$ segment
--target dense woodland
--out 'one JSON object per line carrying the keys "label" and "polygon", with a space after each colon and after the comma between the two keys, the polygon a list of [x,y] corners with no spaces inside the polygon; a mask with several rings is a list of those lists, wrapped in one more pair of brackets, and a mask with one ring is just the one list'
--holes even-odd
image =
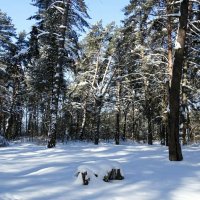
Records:
{"label": "dense woodland", "polygon": [[[169,160],[183,160],[180,143],[184,145],[194,142],[200,138],[200,85],[200,0],[144,0],[136,1],[132,0],[123,10],[125,15],[120,28],[113,23],[103,26],[102,21],[90,26],[87,21],[90,17],[87,12],[87,6],[83,0],[31,0],[38,9],[37,13],[32,13],[29,20],[35,19],[37,22],[30,33],[22,32],[17,34],[11,19],[4,11],[0,9],[0,132],[8,140],[14,140],[25,137],[31,139],[37,138],[46,141],[49,148],[55,147],[57,141],[79,140],[92,141],[97,144],[102,140],[114,140],[116,144],[129,139],[134,141],[147,143],[152,145],[154,141],[160,141],[162,145],[169,145]],[[84,38],[80,37],[81,33],[85,34]]]}

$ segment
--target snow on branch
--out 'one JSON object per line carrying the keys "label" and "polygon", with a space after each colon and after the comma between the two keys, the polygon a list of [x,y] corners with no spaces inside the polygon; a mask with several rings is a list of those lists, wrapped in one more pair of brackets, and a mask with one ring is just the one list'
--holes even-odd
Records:
{"label": "snow on branch", "polygon": [[182,0],[178,1],[175,1],[171,3],[167,4],[169,5],[173,5],[180,4],[184,1]]}
{"label": "snow on branch", "polygon": [[44,35],[47,35],[51,33],[47,31],[38,30],[41,32],[41,33],[37,35],[38,38]]}
{"label": "snow on branch", "polygon": [[192,23],[189,19],[188,22],[197,32],[198,30],[199,33],[196,33],[193,29],[192,31],[200,37],[200,34],[199,34],[200,32],[200,30],[196,25],[195,27],[194,23]]}
{"label": "snow on branch", "polygon": [[51,8],[55,8],[57,10],[62,14],[64,14],[64,9],[61,7],[53,5]]}
{"label": "snow on branch", "polygon": [[181,16],[180,12],[178,13],[174,13],[165,15],[161,15],[161,17],[180,17]]}
{"label": "snow on branch", "polygon": [[50,8],[52,8],[54,5],[59,4],[63,4],[63,1],[56,1],[52,3],[49,7]]}
{"label": "snow on branch", "polygon": [[190,2],[192,2],[200,4],[200,1],[198,0],[190,0]]}

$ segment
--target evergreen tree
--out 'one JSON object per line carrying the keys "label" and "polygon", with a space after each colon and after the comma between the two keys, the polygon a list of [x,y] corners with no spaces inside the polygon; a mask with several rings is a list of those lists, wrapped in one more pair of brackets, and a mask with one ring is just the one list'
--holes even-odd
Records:
{"label": "evergreen tree", "polygon": [[7,128],[6,125],[8,119],[12,114],[11,108],[12,104],[12,93],[13,89],[9,89],[13,82],[9,79],[12,75],[10,71],[10,68],[12,64],[12,59],[15,54],[15,51],[16,47],[14,44],[13,40],[16,36],[14,25],[12,23],[11,18],[8,17],[7,14],[0,10],[0,71],[1,79],[0,77],[1,82],[0,89],[0,103],[1,101],[0,107],[1,105],[0,112],[0,127],[1,131],[5,134]]}
{"label": "evergreen tree", "polygon": [[[91,115],[91,122],[90,132],[92,132],[91,136],[93,139],[95,144],[99,143],[101,128],[101,112],[105,102],[105,96],[108,91],[110,87],[113,76],[114,70],[112,66],[112,54],[108,54],[108,49],[111,38],[112,39],[114,28],[114,24],[110,24],[104,28],[101,21],[91,27],[90,31],[87,35],[82,44],[83,48],[82,52],[82,56],[78,65],[78,69],[77,80],[72,88],[74,97],[78,97],[79,101],[73,106],[77,106],[77,103],[81,104],[83,109],[83,121],[82,121],[80,137],[84,139],[84,132],[87,113],[90,111]],[[81,90],[87,90],[83,94],[81,93],[82,98],[76,93]]]}
{"label": "evergreen tree", "polygon": [[84,19],[89,17],[87,13],[87,9],[84,0],[78,1],[72,0],[56,1],[50,0],[46,1],[42,0],[39,1],[35,0],[35,4],[39,9],[38,14],[32,17],[40,20],[38,25],[40,49],[40,57],[38,61],[38,69],[44,69],[44,67],[39,67],[41,65],[50,68],[47,70],[50,74],[46,75],[46,80],[43,76],[43,82],[45,81],[48,89],[48,96],[50,96],[50,105],[49,128],[48,132],[49,138],[48,147],[54,147],[56,143],[56,135],[57,129],[58,113],[60,101],[64,94],[66,87],[64,77],[64,73],[68,70],[74,70],[74,60],[78,56],[77,52],[78,44],[78,32],[75,30],[84,31],[84,27],[88,27],[88,23]]}

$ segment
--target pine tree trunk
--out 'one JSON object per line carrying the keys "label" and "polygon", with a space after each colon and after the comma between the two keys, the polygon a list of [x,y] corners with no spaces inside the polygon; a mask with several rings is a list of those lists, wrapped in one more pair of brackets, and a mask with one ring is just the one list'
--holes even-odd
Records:
{"label": "pine tree trunk", "polygon": [[168,126],[169,122],[169,110],[168,112],[169,108],[168,106],[169,102],[169,83],[170,85],[169,81],[166,81],[166,82],[163,86],[164,95],[162,101],[162,113],[163,115],[161,123],[161,144],[164,145],[168,146],[168,140],[169,124]]}
{"label": "pine tree trunk", "polygon": [[119,145],[120,135],[120,111],[118,110],[117,109],[115,117],[116,119],[116,127],[115,140],[115,144],[118,145]]}
{"label": "pine tree trunk", "polygon": [[184,50],[186,35],[187,24],[188,14],[188,5],[189,1],[187,0],[182,0],[181,3],[180,10],[179,27],[177,35],[176,47],[175,52],[174,58],[173,69],[172,79],[170,93],[170,122],[169,143],[169,160],[172,161],[179,161],[183,160],[183,158],[180,144],[179,139],[179,117],[180,95],[180,88],[184,56]]}
{"label": "pine tree trunk", "polygon": [[100,134],[100,125],[101,117],[100,113],[101,115],[102,100],[101,98],[96,97],[95,100],[95,117],[94,115],[95,123],[95,131],[94,140],[94,144],[97,145],[99,144]]}
{"label": "pine tree trunk", "polygon": [[[166,105],[166,110],[168,106],[169,107],[170,90],[172,77],[173,63],[173,52],[172,35],[172,22],[171,18],[173,17],[169,16],[172,14],[174,9],[173,8],[173,0],[167,0],[167,14],[169,15],[167,19],[167,25],[168,43],[168,72],[169,78],[167,82],[166,83],[166,97],[165,101]],[[166,117],[166,123],[165,125],[167,126],[165,136],[166,134],[166,146],[168,146],[169,136],[169,125],[170,121],[169,118],[169,114],[167,110]]]}
{"label": "pine tree trunk", "polygon": [[[185,56],[186,58],[183,67],[183,72],[182,89],[182,105],[183,113],[181,113],[182,115],[182,119],[183,127],[182,131],[183,145],[186,145],[188,142],[189,130],[190,125],[189,112],[188,102],[186,89],[187,81],[187,77],[189,65],[188,60],[188,50],[189,38],[186,39],[187,44],[185,48]],[[192,20],[191,13],[192,15],[192,9],[193,3],[191,2],[189,2],[188,13],[189,19]]]}
{"label": "pine tree trunk", "polygon": [[[115,144],[118,145],[119,145],[120,139],[120,104],[121,88],[121,84],[118,80],[116,83],[116,87],[117,91],[115,92],[117,92],[116,97],[117,102],[116,103],[116,112],[115,116],[116,124],[115,141]],[[119,76],[119,71],[118,74]]]}
{"label": "pine tree trunk", "polygon": [[189,111],[187,99],[186,89],[187,79],[187,71],[188,65],[187,67],[188,63],[186,62],[185,61],[183,69],[183,73],[182,90],[182,98],[181,113],[181,117],[182,121],[181,119],[182,127],[182,137],[183,145],[186,145],[187,143],[187,139],[186,139],[188,127],[189,126],[188,122],[189,114],[188,116]]}
{"label": "pine tree trunk", "polygon": [[173,55],[172,48],[173,50],[172,37],[172,23],[170,14],[174,13],[173,12],[172,4],[172,0],[167,0],[167,14],[169,15],[167,19],[167,25],[168,41],[168,65],[169,81],[170,86],[171,84],[172,73],[173,65]]}
{"label": "pine tree trunk", "polygon": [[136,125],[135,118],[135,106],[133,101],[132,106],[132,140],[136,139],[136,137],[135,132],[136,134],[135,129]]}
{"label": "pine tree trunk", "polygon": [[153,144],[153,140],[152,127],[151,118],[152,117],[148,116],[148,138],[147,136],[148,140],[148,144],[151,145]]}
{"label": "pine tree trunk", "polygon": [[152,102],[149,90],[149,87],[148,82],[145,78],[144,82],[145,92],[145,112],[147,120],[148,127],[147,140],[149,145],[152,145],[153,143],[152,125],[151,123],[152,117],[152,110],[151,106]]}
{"label": "pine tree trunk", "polygon": [[48,138],[49,136],[47,147],[50,148],[54,148],[56,145],[56,138],[57,122],[57,115],[58,109],[57,104],[58,106],[58,101],[56,97],[52,97],[51,108],[50,107],[51,113],[51,119],[49,125],[48,134]]}
{"label": "pine tree trunk", "polygon": [[70,0],[67,0],[63,1],[63,8],[64,12],[62,16],[62,19],[60,28],[60,32],[61,38],[59,38],[58,43],[58,61],[55,72],[57,73],[54,76],[54,86],[52,92],[51,111],[51,125],[50,125],[48,134],[49,138],[47,146],[49,148],[55,147],[56,145],[57,124],[58,107],[60,95],[61,93],[61,88],[63,83],[63,79],[64,75],[63,76],[64,57],[66,56],[65,53],[65,40],[67,27],[68,21],[69,9],[71,1]]}
{"label": "pine tree trunk", "polygon": [[10,116],[8,120],[8,123],[5,134],[5,137],[7,140],[14,139],[14,133],[15,127],[14,129],[15,121],[15,115],[12,113],[10,113]]}
{"label": "pine tree trunk", "polygon": [[127,121],[127,110],[125,110],[124,113],[124,120],[123,129],[122,140],[125,141],[126,139],[126,135]]}
{"label": "pine tree trunk", "polygon": [[85,136],[85,128],[86,122],[87,108],[87,101],[85,100],[84,104],[83,113],[83,117],[81,126],[80,135],[80,140],[86,139]]}
{"label": "pine tree trunk", "polygon": [[[12,103],[10,111],[10,118],[9,116],[6,130],[5,134],[6,138],[7,139],[15,139],[18,135],[19,137],[19,128],[17,119],[19,114],[18,112],[19,112],[17,108],[21,108],[21,104],[18,101],[17,97],[19,93],[19,82],[18,78],[14,78],[13,83],[13,90],[12,99]],[[17,71],[15,71],[15,76],[17,73]],[[16,66],[14,66],[14,69],[16,69]]]}
{"label": "pine tree trunk", "polygon": [[165,127],[165,123],[163,122],[161,122],[160,127],[160,137],[161,145],[165,145],[166,140],[165,139],[165,131],[166,133]]}

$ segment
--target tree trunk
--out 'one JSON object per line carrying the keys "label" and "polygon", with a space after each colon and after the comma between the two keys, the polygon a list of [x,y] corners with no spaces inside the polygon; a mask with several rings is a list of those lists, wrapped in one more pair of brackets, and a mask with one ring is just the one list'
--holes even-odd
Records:
{"label": "tree trunk", "polygon": [[122,140],[125,141],[126,139],[126,134],[127,120],[127,111],[124,111],[124,118],[123,131]]}
{"label": "tree trunk", "polygon": [[133,101],[132,106],[132,137],[131,135],[132,139],[132,140],[136,139],[136,137],[135,132],[136,134],[135,129],[136,125],[135,118],[135,106]]}
{"label": "tree trunk", "polygon": [[169,77],[167,82],[166,83],[166,98],[165,100],[167,112],[166,115],[166,124],[164,124],[168,127],[164,130],[166,130],[166,146],[168,146],[169,136],[169,123],[170,123],[168,110],[167,107],[169,106],[170,90],[172,77],[173,63],[173,52],[172,35],[172,22],[171,18],[173,17],[169,16],[173,13],[173,0],[167,0],[167,15],[169,15],[167,19],[167,25],[168,43],[168,73]]}
{"label": "tree trunk", "polygon": [[51,111],[51,123],[48,134],[49,138],[47,146],[49,148],[55,147],[56,146],[57,122],[58,109],[59,99],[61,92],[61,88],[63,85],[63,76],[64,78],[63,71],[64,62],[65,52],[65,40],[67,27],[68,21],[69,10],[71,2],[70,0],[66,0],[68,1],[63,1],[63,8],[64,12],[62,16],[62,19],[60,28],[60,32],[61,38],[58,38],[58,61],[55,72],[56,72],[55,76],[54,77],[54,86],[52,92]]}
{"label": "tree trunk", "polygon": [[164,145],[168,146],[168,141],[169,125],[169,106],[168,108],[169,102],[169,85],[170,85],[169,81],[166,81],[166,82],[163,86],[164,95],[162,101],[162,113],[163,115],[161,123],[161,144]]}
{"label": "tree trunk", "polygon": [[[190,120],[189,117],[189,109],[188,105],[187,90],[186,88],[187,84],[187,76],[189,67],[188,58],[188,50],[189,38],[187,38],[186,41],[187,44],[185,48],[185,52],[186,58],[183,67],[183,72],[182,89],[182,114],[181,112],[182,120],[181,122],[183,125],[182,131],[183,145],[186,145],[188,143],[189,139],[187,136],[189,135]],[[189,2],[188,13],[189,19],[192,20],[191,13],[192,15],[192,9],[193,3],[191,2]]]}
{"label": "tree trunk", "polygon": [[153,140],[152,127],[151,118],[152,117],[148,116],[148,144],[151,145],[153,144]]}
{"label": "tree trunk", "polygon": [[167,3],[167,14],[169,15],[167,19],[167,25],[168,41],[168,65],[169,81],[170,86],[171,84],[172,73],[173,63],[173,57],[172,46],[173,48],[172,41],[172,25],[170,13],[171,15],[173,11],[172,6],[173,6],[172,4],[172,0],[168,0]]}
{"label": "tree trunk", "polygon": [[118,109],[116,112],[116,127],[115,140],[115,144],[118,145],[119,145],[120,135],[120,112]]}
{"label": "tree trunk", "polygon": [[85,100],[84,104],[83,117],[81,126],[80,135],[80,140],[82,140],[86,139],[85,136],[85,129],[86,121],[87,107],[87,101]]}
{"label": "tree trunk", "polygon": [[8,120],[8,123],[5,134],[5,137],[7,140],[14,139],[15,131],[15,126],[16,124],[15,119],[15,115],[12,113],[10,113],[10,116]]}
{"label": "tree trunk", "polygon": [[189,111],[187,97],[186,91],[187,79],[187,71],[188,65],[187,67],[188,63],[186,61],[183,68],[183,73],[182,90],[182,98],[181,113],[180,112],[181,117],[182,133],[182,137],[183,145],[186,145],[187,143],[187,132],[189,124],[188,125],[189,119]]}
{"label": "tree trunk", "polygon": [[95,123],[95,131],[94,140],[94,144],[97,145],[99,144],[100,134],[100,123],[101,117],[100,113],[101,115],[102,100],[100,97],[96,97],[95,100],[95,117],[94,115]]}
{"label": "tree trunk", "polygon": [[[121,89],[121,84],[118,80],[116,83],[117,92],[116,99],[117,100],[116,105],[116,115],[115,113],[116,121],[116,125],[115,140],[115,144],[118,145],[119,145],[120,137],[120,105]],[[119,71],[118,74],[119,76]]]}
{"label": "tree trunk", "polygon": [[[19,136],[19,123],[17,119],[19,118],[19,110],[17,109],[21,108],[21,103],[20,103],[18,98],[19,92],[19,83],[20,85],[18,78],[14,78],[13,82],[12,103],[10,111],[10,116],[9,116],[6,130],[5,135],[6,139],[14,139],[18,136]],[[14,71],[14,75],[16,75],[18,72],[18,68],[16,66],[18,65],[15,65],[13,66],[16,71]]]}
{"label": "tree trunk", "polygon": [[186,34],[187,25],[188,13],[188,6],[189,0],[184,0],[182,1],[181,2],[180,11],[179,26],[177,36],[175,51],[173,67],[173,71],[172,78],[170,93],[170,122],[169,143],[169,160],[172,161],[179,161],[183,160],[183,158],[180,144],[179,139],[179,117],[180,95],[180,88],[184,56],[184,50]]}
{"label": "tree trunk", "polygon": [[165,122],[162,121],[160,125],[160,137],[161,145],[165,145],[166,140],[165,136],[166,130]]}

